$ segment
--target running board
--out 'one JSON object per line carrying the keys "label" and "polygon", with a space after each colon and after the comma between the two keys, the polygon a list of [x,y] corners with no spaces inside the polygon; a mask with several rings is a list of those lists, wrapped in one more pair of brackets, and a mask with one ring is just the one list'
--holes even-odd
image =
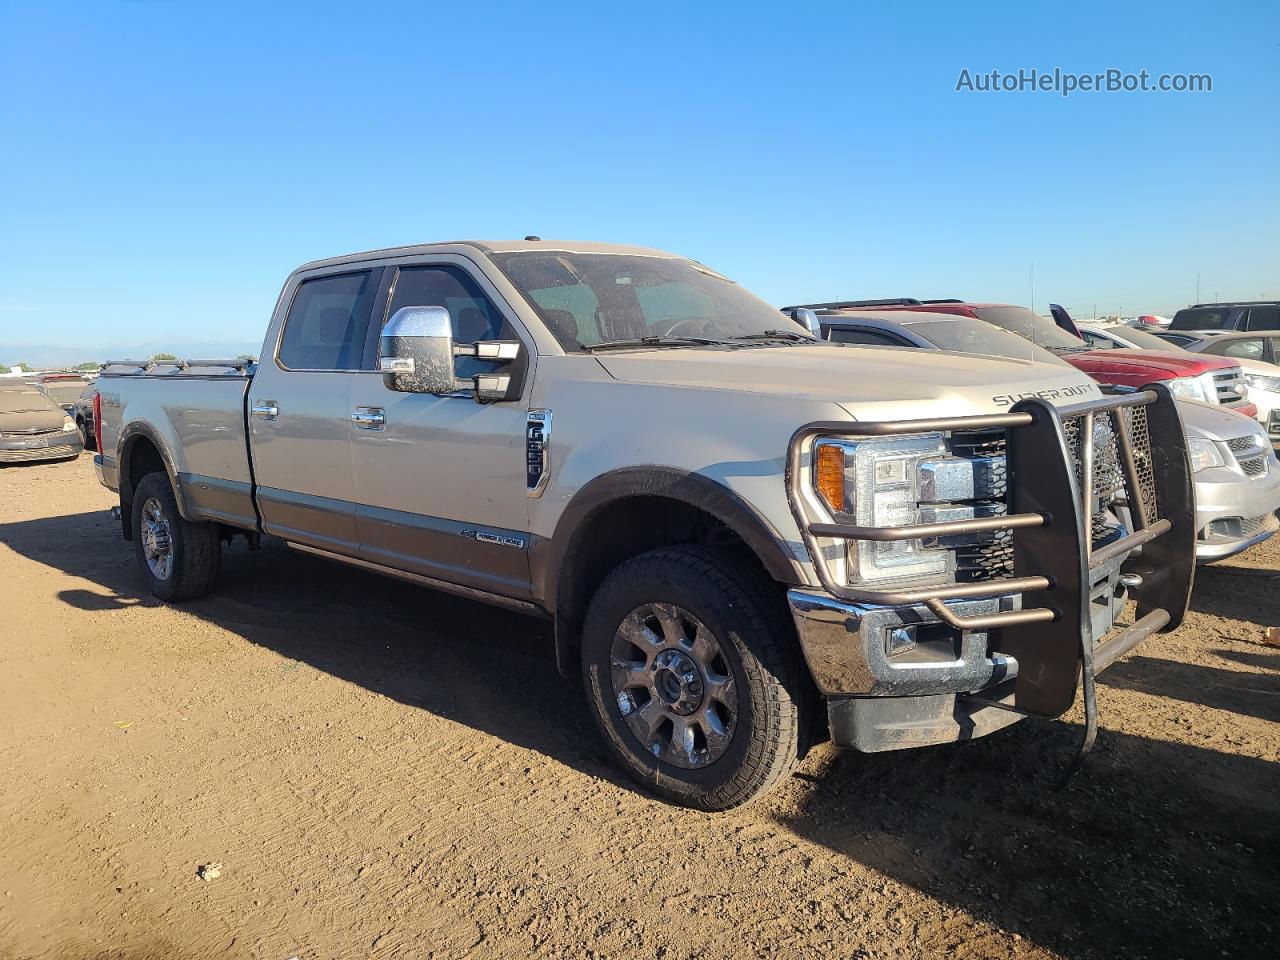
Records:
{"label": "running board", "polygon": [[548,615],[539,607],[532,603],[475,588],[452,583],[423,575],[401,570],[350,556],[286,540],[286,545],[293,550],[342,563],[365,570],[405,581],[421,586],[546,619]]}

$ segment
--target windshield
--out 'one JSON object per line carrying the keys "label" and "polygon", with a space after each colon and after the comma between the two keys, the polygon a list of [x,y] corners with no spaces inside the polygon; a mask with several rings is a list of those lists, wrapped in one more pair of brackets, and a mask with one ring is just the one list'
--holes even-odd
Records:
{"label": "windshield", "polygon": [[1073,352],[1090,349],[1084,342],[1058,327],[1054,321],[1041,317],[1025,307],[1004,305],[1000,306],[974,308],[974,313],[981,319],[1032,341],[1036,345],[1055,352]]}
{"label": "windshield", "polygon": [[983,321],[957,317],[953,320],[920,321],[908,324],[910,330],[920,335],[941,349],[958,352],[1060,364],[1067,363],[1055,355],[1022,337]]}
{"label": "windshield", "polygon": [[1103,328],[1103,332],[1120,339],[1130,342],[1140,349],[1170,350],[1173,345],[1169,342],[1148,332],[1124,326]]}
{"label": "windshield", "polygon": [[46,411],[52,409],[60,409],[55,407],[47,396],[37,389],[27,384],[17,385],[1,384],[0,389],[0,413],[19,413],[41,411]]}
{"label": "windshield", "polygon": [[760,335],[781,329],[804,333],[799,326],[737,284],[692,261],[648,256],[559,252],[492,253],[494,262],[530,303],[566,351],[577,351],[607,342],[652,337],[680,337],[729,338]]}

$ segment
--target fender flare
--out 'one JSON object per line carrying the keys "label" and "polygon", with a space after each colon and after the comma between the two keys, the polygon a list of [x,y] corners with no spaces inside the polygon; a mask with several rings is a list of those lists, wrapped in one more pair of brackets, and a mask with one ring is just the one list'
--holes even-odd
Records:
{"label": "fender flare", "polygon": [[557,662],[562,672],[571,672],[579,627],[571,611],[585,605],[585,598],[578,597],[565,575],[595,515],[608,506],[631,497],[658,497],[682,502],[710,514],[740,538],[760,561],[771,578],[780,583],[793,585],[807,582],[800,564],[787,548],[785,539],[738,494],[707,476],[679,469],[654,465],[626,467],[600,475],[578,490],[560,516],[551,540],[543,542],[542,556],[531,556],[534,594],[542,606],[555,614]]}
{"label": "fender flare", "polygon": [[[129,480],[129,460],[139,440],[146,439],[154,445],[159,453],[171,486],[180,515],[185,519],[189,519],[182,489],[170,450],[156,429],[147,421],[133,421],[123,428],[117,443],[117,465],[121,505],[131,502],[133,490]],[[124,512],[122,508],[122,524],[125,523]],[[128,488],[129,497],[126,501],[125,492]]]}

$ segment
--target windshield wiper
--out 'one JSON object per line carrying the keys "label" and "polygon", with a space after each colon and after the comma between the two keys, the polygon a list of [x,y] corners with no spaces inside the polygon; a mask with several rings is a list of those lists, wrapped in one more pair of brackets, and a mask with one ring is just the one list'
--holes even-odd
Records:
{"label": "windshield wiper", "polygon": [[689,336],[646,336],[638,338],[612,340],[590,345],[584,345],[583,349],[590,351],[615,348],[656,347],[673,347],[715,345],[720,346],[727,345],[727,341],[709,338]]}
{"label": "windshield wiper", "polygon": [[769,329],[759,333],[733,336],[731,340],[780,340],[792,342],[803,342],[818,343],[817,339],[809,335],[786,330]]}

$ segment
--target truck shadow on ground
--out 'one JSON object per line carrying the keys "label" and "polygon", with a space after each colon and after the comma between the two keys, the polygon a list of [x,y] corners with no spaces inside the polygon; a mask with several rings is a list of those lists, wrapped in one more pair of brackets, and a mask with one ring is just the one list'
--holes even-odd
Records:
{"label": "truck shadow on ground", "polygon": [[[1072,957],[1273,957],[1280,928],[1273,906],[1280,897],[1280,764],[1105,729],[1094,754],[1067,791],[1055,792],[1053,782],[1080,735],[1076,724],[1029,722],[975,743],[882,755],[816,753],[808,785],[735,816],[777,819],[787,830],[1055,952]],[[609,763],[574,685],[554,670],[550,624],[298,554],[275,542],[252,554],[239,542],[227,551],[217,594],[182,606],[186,612],[290,659],[512,743],[630,789]],[[0,525],[0,541],[26,557],[90,582],[60,594],[62,601],[91,613],[152,604],[116,524],[101,514],[83,514]],[[1170,675],[1150,692],[1129,672],[1116,675],[1137,690],[1212,702],[1214,681],[1192,666],[1157,661]],[[1242,664],[1260,672],[1235,675],[1241,684],[1257,683],[1259,700],[1237,707],[1253,716],[1270,716],[1263,702],[1274,699],[1274,662]],[[1012,955],[1015,944],[991,944]],[[1106,722],[1107,689],[1099,697]]]}
{"label": "truck shadow on ground", "polygon": [[1116,664],[1100,677],[1100,682],[1108,686],[1171,698],[1274,722],[1280,722],[1280,672],[1269,671],[1251,672],[1176,662],[1144,656],[1133,656]]}
{"label": "truck shadow on ground", "polygon": [[1232,565],[1228,562],[1199,567],[1196,572],[1195,588],[1191,601],[1191,611],[1236,621],[1255,624],[1261,627],[1280,626],[1280,571]]}

